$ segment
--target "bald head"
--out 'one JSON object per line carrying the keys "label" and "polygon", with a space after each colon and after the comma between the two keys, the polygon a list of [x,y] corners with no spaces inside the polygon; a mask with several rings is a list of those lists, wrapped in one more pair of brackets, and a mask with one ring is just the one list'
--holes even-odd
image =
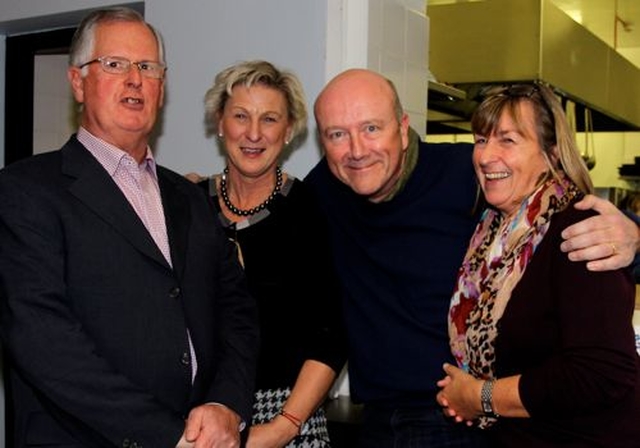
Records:
{"label": "bald head", "polygon": [[351,69],[341,73],[331,80],[321,92],[316,100],[314,110],[318,130],[329,168],[336,177],[355,192],[373,202],[379,202],[390,196],[401,174],[405,151],[408,144],[408,117],[403,112],[395,88],[391,82],[376,72],[363,69]]}
{"label": "bald head", "polygon": [[327,106],[333,106],[339,101],[352,105],[360,100],[367,100],[376,99],[381,103],[386,103],[384,107],[391,107],[398,121],[402,120],[403,110],[396,89],[392,82],[380,74],[372,70],[355,68],[346,70],[337,75],[331,80],[327,84],[318,96],[315,102],[314,109],[315,117],[320,128],[319,116],[323,116]]}

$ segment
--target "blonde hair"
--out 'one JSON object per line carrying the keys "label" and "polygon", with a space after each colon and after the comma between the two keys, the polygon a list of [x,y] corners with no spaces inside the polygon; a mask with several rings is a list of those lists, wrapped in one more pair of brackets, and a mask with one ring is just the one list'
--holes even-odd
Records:
{"label": "blonde hair", "polygon": [[233,88],[238,85],[249,87],[258,84],[275,89],[283,93],[286,98],[288,118],[292,126],[290,141],[306,132],[308,114],[304,92],[301,83],[295,74],[289,71],[276,68],[273,64],[262,60],[240,62],[225,69],[216,75],[213,86],[205,93],[205,118],[208,135],[215,135],[218,131],[218,122],[227,101],[232,94]]}

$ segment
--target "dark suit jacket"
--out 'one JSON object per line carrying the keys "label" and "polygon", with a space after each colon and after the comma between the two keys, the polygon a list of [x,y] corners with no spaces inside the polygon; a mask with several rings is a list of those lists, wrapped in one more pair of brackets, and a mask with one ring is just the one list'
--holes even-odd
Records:
{"label": "dark suit jacket", "polygon": [[[199,188],[177,174],[158,166],[158,175],[170,244],[173,268],[169,266],[139,218],[110,176],[74,136],[62,149],[9,165],[0,174],[0,329],[9,367],[8,392],[15,421],[15,446],[45,445],[78,446],[134,446],[155,448],[174,447],[183,431],[185,418],[192,407],[207,402],[219,402],[232,408],[250,423],[258,340],[257,312],[232,246],[221,230],[210,202]],[[195,348],[198,374],[192,386],[187,328]]]}

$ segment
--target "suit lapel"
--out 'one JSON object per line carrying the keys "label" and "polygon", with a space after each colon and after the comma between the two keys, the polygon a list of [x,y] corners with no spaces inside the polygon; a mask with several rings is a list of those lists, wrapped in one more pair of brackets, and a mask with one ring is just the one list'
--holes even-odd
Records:
{"label": "suit lapel", "polygon": [[76,139],[72,138],[61,150],[62,154],[62,173],[77,179],[69,187],[69,192],[81,201],[101,218],[115,229],[138,250],[153,259],[169,268],[170,267],[141,220],[113,180],[99,163]]}
{"label": "suit lapel", "polygon": [[179,187],[167,176],[164,168],[158,165],[157,169],[159,185],[164,211],[173,267],[177,275],[181,277],[185,263],[188,241],[188,233],[191,222],[189,204],[188,198],[181,192]]}

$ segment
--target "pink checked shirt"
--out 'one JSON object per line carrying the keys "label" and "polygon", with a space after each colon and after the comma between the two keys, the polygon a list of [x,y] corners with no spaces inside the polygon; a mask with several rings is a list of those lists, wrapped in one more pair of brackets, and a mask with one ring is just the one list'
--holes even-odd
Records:
{"label": "pink checked shirt", "polygon": [[[77,133],[77,138],[98,161],[109,174],[125,196],[149,232],[168,263],[172,265],[163,207],[161,199],[156,170],[156,164],[151,151],[148,146],[144,160],[140,164],[132,157],[124,151],[94,136],[81,126]],[[197,369],[197,362],[190,336],[188,335],[190,351],[192,362],[192,381],[194,380]]]}

